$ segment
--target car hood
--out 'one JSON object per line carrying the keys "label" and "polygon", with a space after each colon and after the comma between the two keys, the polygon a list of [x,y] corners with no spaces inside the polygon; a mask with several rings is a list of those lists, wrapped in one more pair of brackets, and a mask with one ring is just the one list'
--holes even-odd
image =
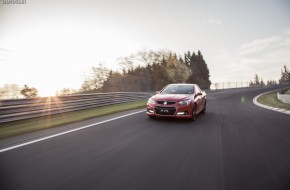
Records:
{"label": "car hood", "polygon": [[165,100],[170,101],[171,99],[171,101],[175,100],[176,101],[185,99],[191,96],[192,95],[180,94],[157,94],[152,97],[155,100]]}

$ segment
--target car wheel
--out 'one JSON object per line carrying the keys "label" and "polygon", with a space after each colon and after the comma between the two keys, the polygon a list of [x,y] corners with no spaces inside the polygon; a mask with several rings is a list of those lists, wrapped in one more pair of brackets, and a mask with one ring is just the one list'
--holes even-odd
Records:
{"label": "car wheel", "polygon": [[203,107],[202,114],[205,114],[206,110],[206,101]]}
{"label": "car wheel", "polygon": [[192,111],[192,116],[191,121],[195,121],[197,117],[196,110],[196,106],[195,106]]}

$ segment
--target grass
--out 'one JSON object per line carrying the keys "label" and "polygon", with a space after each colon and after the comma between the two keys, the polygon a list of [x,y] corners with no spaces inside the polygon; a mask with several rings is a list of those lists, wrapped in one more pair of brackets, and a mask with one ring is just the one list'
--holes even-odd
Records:
{"label": "grass", "polygon": [[290,110],[290,104],[284,103],[280,101],[277,97],[277,92],[270,92],[272,93],[268,93],[261,96],[257,99],[258,102],[264,105],[277,108],[283,109]]}
{"label": "grass", "polygon": [[141,100],[139,101],[131,102],[101,107],[84,110],[77,111],[58,114],[53,115],[34,118],[18,121],[16,121],[0,124],[0,139],[27,133],[40,130],[59,126],[71,123],[88,119],[101,116],[107,115],[119,112],[143,107],[145,108],[147,100]]}

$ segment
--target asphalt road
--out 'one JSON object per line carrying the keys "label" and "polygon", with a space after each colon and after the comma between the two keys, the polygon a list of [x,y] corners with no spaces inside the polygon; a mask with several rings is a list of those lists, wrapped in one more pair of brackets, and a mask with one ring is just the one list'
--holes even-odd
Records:
{"label": "asphalt road", "polygon": [[252,103],[252,98],[268,89],[248,89],[229,92],[221,92],[208,95],[207,113],[199,116],[195,122],[169,119],[157,119],[151,120],[145,116],[145,112],[140,113],[46,140],[0,153],[0,189],[42,189],[101,189],[148,190],[152,189],[163,190],[175,189],[180,190],[190,189],[201,190],[254,190],[258,189],[265,190],[269,189],[278,190],[290,190],[290,116],[285,114],[259,108]]}

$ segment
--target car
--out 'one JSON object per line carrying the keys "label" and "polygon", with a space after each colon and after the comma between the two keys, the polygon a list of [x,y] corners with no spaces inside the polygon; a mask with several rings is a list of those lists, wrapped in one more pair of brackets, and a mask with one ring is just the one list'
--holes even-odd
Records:
{"label": "car", "polygon": [[207,102],[206,97],[206,93],[200,89],[197,84],[169,84],[163,88],[159,93],[159,91],[147,101],[147,110],[146,114],[151,118],[160,117],[187,118],[192,120],[192,121],[196,120],[198,113],[206,113],[206,106]]}

